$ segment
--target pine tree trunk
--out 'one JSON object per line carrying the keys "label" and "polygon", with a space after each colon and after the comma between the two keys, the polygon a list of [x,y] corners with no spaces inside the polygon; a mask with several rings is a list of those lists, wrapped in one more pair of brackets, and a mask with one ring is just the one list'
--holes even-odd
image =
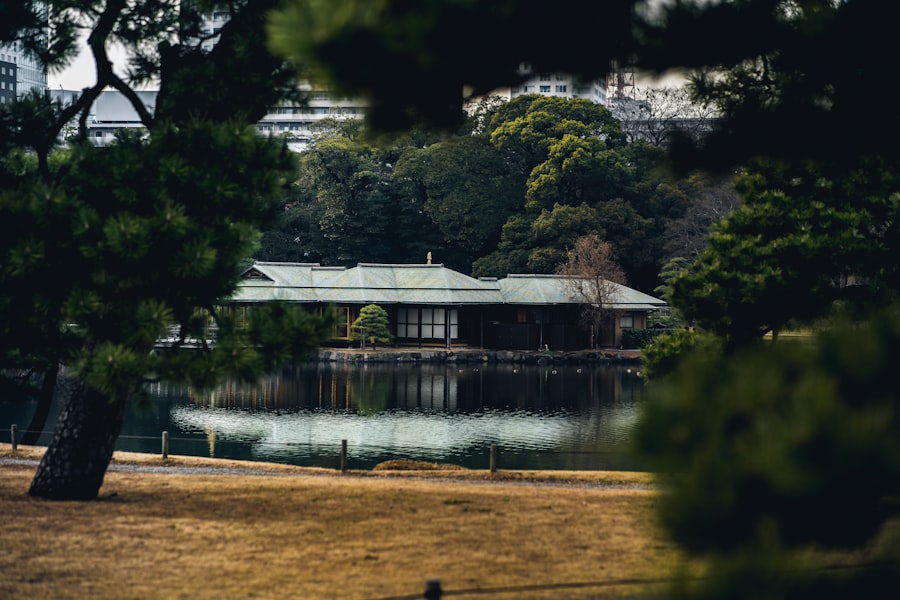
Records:
{"label": "pine tree trunk", "polygon": [[56,500],[90,500],[96,498],[101,486],[123,423],[126,405],[125,398],[113,399],[76,381],[62,407],[51,442],[39,465],[28,494],[35,497]]}

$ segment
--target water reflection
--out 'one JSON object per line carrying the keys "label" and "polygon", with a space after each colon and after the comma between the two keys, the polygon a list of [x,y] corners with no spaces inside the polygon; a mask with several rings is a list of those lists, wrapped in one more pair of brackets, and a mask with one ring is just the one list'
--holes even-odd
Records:
{"label": "water reflection", "polygon": [[593,366],[378,364],[322,363],[293,366],[254,385],[230,383],[208,394],[156,385],[153,391],[166,409],[165,424],[173,438],[172,452],[270,460],[306,465],[337,466],[341,439],[348,440],[352,467],[366,468],[393,457],[456,463],[475,468],[487,467],[489,444],[499,444],[502,468],[611,469],[636,467],[624,452],[637,416],[643,389],[641,378],[624,368]]}

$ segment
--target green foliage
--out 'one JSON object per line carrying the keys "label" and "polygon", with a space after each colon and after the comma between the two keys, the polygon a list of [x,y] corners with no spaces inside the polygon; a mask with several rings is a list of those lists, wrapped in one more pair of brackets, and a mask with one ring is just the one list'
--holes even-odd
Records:
{"label": "green foliage", "polygon": [[370,304],[361,308],[359,315],[351,325],[351,340],[359,341],[363,343],[366,341],[388,343],[393,337],[390,331],[387,312],[379,306],[374,304]]}
{"label": "green foliage", "polygon": [[672,332],[674,330],[660,329],[626,329],[622,331],[622,347],[628,349],[644,349],[661,336]]}
{"label": "green foliage", "polygon": [[[675,153],[679,163],[694,169],[698,163],[723,170],[750,157],[765,156],[794,163],[827,156],[835,172],[848,166],[853,168],[861,156],[878,155],[895,161],[898,155],[895,135],[900,128],[897,114],[878,115],[872,109],[869,95],[862,91],[867,83],[876,80],[890,90],[897,85],[899,57],[878,44],[893,37],[889,24],[895,15],[892,5],[861,0],[798,2],[777,0],[761,2],[726,2],[700,9],[691,2],[679,2],[643,27],[646,43],[638,62],[652,69],[675,65],[698,70],[694,78],[694,98],[713,103],[722,111],[724,122],[697,152]],[[864,114],[868,125],[859,127],[859,117]],[[861,65],[857,68],[843,69],[835,65]],[[695,39],[704,39],[703,49],[696,46]]]}
{"label": "green foliage", "polygon": [[414,136],[398,138],[385,145],[368,142],[352,128],[348,131],[341,127],[300,156],[299,188],[288,199],[282,225],[268,231],[258,258],[273,260],[299,259],[303,262],[321,262],[325,264],[351,266],[361,262],[403,263],[422,262],[430,250],[443,262],[468,266],[456,241],[447,241],[425,211],[426,198],[417,193],[416,187],[400,170],[401,157],[416,150]]}
{"label": "green foliage", "polygon": [[468,135],[463,137],[454,137],[419,150],[411,150],[403,155],[397,165],[395,177],[419,188],[424,196],[423,206],[427,214],[440,229],[446,241],[460,245],[471,253],[481,254],[496,247],[503,222],[521,203],[522,182],[514,176],[498,151],[485,137]]}
{"label": "green foliage", "polygon": [[[136,389],[150,372],[162,372],[176,380],[183,376],[165,364],[168,357],[150,354],[155,342],[177,323],[187,337],[205,338],[206,320],[197,321],[194,316],[199,308],[209,312],[236,284],[236,264],[253,249],[257,239],[254,227],[269,222],[294,162],[280,147],[256,136],[251,127],[236,132],[233,125],[220,126],[196,122],[176,129],[159,126],[147,140],[127,135],[108,147],[81,146],[73,150],[54,187],[23,181],[24,190],[7,190],[0,205],[8,233],[3,242],[8,267],[1,272],[7,310],[20,306],[43,307],[37,318],[5,320],[7,348],[28,348],[28,336],[44,330],[43,344],[50,335],[58,341],[44,351],[64,362],[75,347],[80,347],[73,372],[104,393],[127,394]],[[228,374],[227,364],[213,360],[206,375],[220,378]],[[67,343],[61,346],[61,323],[77,324],[64,330]],[[257,372],[274,366],[275,360],[259,362]],[[22,201],[37,194],[51,203]],[[217,323],[224,342],[226,323]],[[212,354],[225,351],[225,346],[207,349]],[[35,233],[22,237],[23,226]],[[281,330],[292,331],[286,318]],[[262,345],[264,340],[252,339],[246,342]],[[315,328],[295,333],[316,334]],[[281,361],[290,357],[280,350]]]}
{"label": "green foliage", "polygon": [[266,232],[258,258],[350,265],[360,262],[420,262],[430,250],[439,262],[481,275],[503,276],[513,272],[553,272],[564,260],[575,239],[590,232],[606,236],[616,244],[633,285],[648,288],[662,254],[664,222],[672,215],[681,215],[689,200],[685,191],[676,197],[658,169],[660,152],[641,143],[623,147],[620,125],[604,107],[586,101],[524,96],[492,109],[489,123],[443,139],[417,131],[387,139],[373,137],[369,131],[337,124],[302,156],[298,189],[286,199],[282,224]]}
{"label": "green foliage", "polygon": [[670,259],[662,268],[659,274],[660,285],[653,290],[660,298],[671,304],[673,300],[672,297],[674,283],[678,278],[687,274],[691,266],[689,260],[681,256]]}
{"label": "green foliage", "polygon": [[580,100],[524,96],[492,108],[479,122],[443,139],[419,130],[389,138],[372,135],[371,129],[352,124],[331,123],[313,148],[301,154],[300,180],[286,200],[281,223],[266,232],[256,258],[351,265],[361,262],[420,262],[429,250],[440,263],[481,275],[503,276],[515,272],[553,272],[564,260],[576,238],[594,232],[615,242],[632,285],[648,289],[653,283],[663,253],[665,222],[682,214],[702,185],[682,186],[668,180],[660,169],[661,151],[641,143],[623,146],[620,125],[603,106]]}
{"label": "green foliage", "polygon": [[672,201],[661,169],[659,152],[643,144],[624,146],[620,125],[604,107],[580,100],[532,96],[520,96],[497,109],[487,129],[491,141],[511,167],[520,173],[526,184],[524,201],[519,210],[508,215],[496,251],[475,260],[473,267],[475,274],[498,276],[513,272],[552,272],[563,263],[576,238],[595,232],[615,245],[631,285],[647,288],[656,273],[663,249],[662,236],[665,219],[682,214],[684,202]]}
{"label": "green foliage", "polygon": [[703,352],[713,353],[721,352],[721,341],[710,333],[686,328],[670,331],[666,331],[654,338],[651,343],[643,348],[642,357],[645,376],[651,379],[667,376],[679,370],[686,359],[694,353]]}
{"label": "green foliage", "polygon": [[[61,363],[74,378],[57,430],[30,492],[49,498],[88,498],[97,492],[120,427],[125,404],[150,379],[158,377],[208,386],[230,375],[251,379],[292,358],[301,358],[326,334],[328,319],[272,307],[265,325],[238,325],[220,306],[237,285],[238,265],[256,249],[260,228],[272,223],[297,166],[286,147],[258,136],[252,124],[295,89],[295,69],[267,51],[262,20],[275,1],[186,3],[167,0],[141,2],[60,2],[47,13],[47,2],[23,2],[37,20],[39,32],[50,36],[48,48],[35,47],[38,58],[59,66],[74,57],[74,33],[85,28],[96,67],[96,81],[65,107],[38,93],[0,109],[0,368],[44,373],[47,403]],[[83,126],[96,96],[107,86],[123,92],[147,129],[140,134],[122,133],[110,144],[97,148],[87,141]],[[151,115],[128,83],[113,71],[107,52],[110,44],[119,44],[135,58],[130,68],[134,81],[154,77],[161,88]],[[210,53],[200,46],[201,9],[225,10],[231,16]],[[34,24],[17,12],[10,28],[5,13],[0,41],[36,42]],[[60,134],[77,118],[81,134],[67,136],[69,147],[57,152]],[[168,339],[164,351],[156,347],[161,338]]]}
{"label": "green foliage", "polygon": [[[745,202],[714,230],[707,248],[687,273],[672,282],[672,302],[683,311],[686,317],[738,343],[757,338],[768,330],[778,331],[794,319],[806,323],[828,315],[837,300],[859,305],[897,289],[898,273],[895,261],[884,259],[898,253],[896,227],[900,213],[900,197],[895,174],[876,161],[844,177],[831,177],[817,167],[807,165],[794,169],[762,161],[736,179]],[[847,285],[855,281],[866,282],[866,287]]]}
{"label": "green foliage", "polygon": [[664,524],[683,548],[712,560],[711,571],[739,557],[767,551],[781,557],[766,568],[780,570],[780,587],[793,579],[783,568],[810,547],[857,548],[870,542],[895,513],[900,475],[900,435],[897,393],[900,387],[894,358],[900,350],[900,312],[892,310],[863,325],[837,327],[808,342],[783,342],[759,345],[728,355],[709,350],[693,354],[671,378],[653,384],[654,399],[648,406],[638,432],[639,447],[658,469],[679,474],[663,507]]}

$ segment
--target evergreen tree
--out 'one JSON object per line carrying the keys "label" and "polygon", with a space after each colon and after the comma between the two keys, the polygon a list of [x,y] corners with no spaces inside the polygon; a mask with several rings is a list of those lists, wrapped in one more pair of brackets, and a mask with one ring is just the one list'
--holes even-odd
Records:
{"label": "evergreen tree", "polygon": [[[0,368],[43,369],[45,383],[54,381],[59,363],[68,368],[59,421],[28,493],[55,499],[92,499],[100,488],[130,399],[141,393],[146,381],[158,378],[207,387],[228,375],[250,380],[292,358],[307,355],[329,332],[329,321],[281,304],[260,308],[242,323],[222,304],[238,282],[238,265],[256,248],[259,228],[271,222],[294,174],[295,162],[284,146],[258,136],[252,124],[293,90],[294,70],[270,55],[265,45],[264,18],[275,1],[186,3],[167,0],[135,2],[60,2],[48,16],[41,2],[26,3],[39,28],[52,36],[40,56],[52,65],[70,59],[74,46],[69,36],[79,26],[89,27],[89,46],[97,64],[95,85],[85,88],[72,105],[61,106],[40,95],[0,108],[0,179],[0,221],[4,234],[0,243]],[[91,104],[106,86],[120,90],[132,103],[147,129],[147,135],[121,134],[112,145],[97,148],[88,142],[84,125]],[[130,84],[114,73],[106,50],[114,42],[134,53],[131,80],[158,77],[161,91],[153,114],[141,104]],[[212,51],[202,50],[199,8],[226,10],[231,16]],[[81,128],[66,151],[55,151],[59,134],[75,118]],[[2,30],[3,41],[32,39],[28,20]]]}
{"label": "evergreen tree", "polygon": [[394,337],[390,334],[388,315],[386,311],[378,305],[370,304],[361,308],[359,316],[354,321],[351,325],[351,340],[360,341],[361,347],[364,347],[367,340],[374,345],[376,342],[387,343]]}

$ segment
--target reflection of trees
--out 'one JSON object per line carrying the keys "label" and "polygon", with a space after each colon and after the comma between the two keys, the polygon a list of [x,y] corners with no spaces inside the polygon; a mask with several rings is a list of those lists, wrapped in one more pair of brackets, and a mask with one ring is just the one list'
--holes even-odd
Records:
{"label": "reflection of trees", "polygon": [[[192,436],[199,443],[186,447],[217,456],[283,460],[296,464],[319,464],[338,453],[340,439],[349,439],[355,459],[374,463],[398,455],[430,460],[458,460],[459,456],[484,457],[491,442],[499,444],[507,460],[524,468],[632,468],[631,463],[623,463],[622,449],[630,439],[641,405],[643,382],[634,370],[604,366],[487,364],[425,365],[311,363],[290,368],[272,379],[280,379],[278,403],[261,402],[265,386],[226,386],[211,395],[189,394],[197,407],[186,404],[190,390],[153,385],[149,392],[165,407],[163,421],[176,437]],[[144,435],[145,430],[133,429],[132,435]],[[466,466],[479,466],[478,457]],[[157,423],[152,424],[153,434],[158,436]]]}
{"label": "reflection of trees", "polygon": [[388,379],[375,372],[360,370],[358,377],[347,379],[351,402],[356,406],[359,413],[363,415],[370,415],[379,414],[386,411],[391,403],[392,382]]}
{"label": "reflection of trees", "polygon": [[283,378],[279,375],[270,375],[261,378],[254,383],[229,380],[210,390],[188,388],[188,395],[192,403],[197,405],[220,408],[244,409],[264,411],[284,409],[289,401],[283,385]]}
{"label": "reflection of trees", "polygon": [[[618,368],[564,365],[468,364],[432,364],[426,365],[311,363],[293,367],[250,384],[230,381],[210,391],[179,388],[178,395],[185,395],[196,406],[255,412],[290,412],[306,410],[337,411],[372,415],[395,409],[401,410],[476,413],[486,410],[509,409],[532,411],[563,410],[589,411],[596,405],[639,400],[642,390],[639,379]],[[159,398],[165,395],[161,388],[150,392]]]}

